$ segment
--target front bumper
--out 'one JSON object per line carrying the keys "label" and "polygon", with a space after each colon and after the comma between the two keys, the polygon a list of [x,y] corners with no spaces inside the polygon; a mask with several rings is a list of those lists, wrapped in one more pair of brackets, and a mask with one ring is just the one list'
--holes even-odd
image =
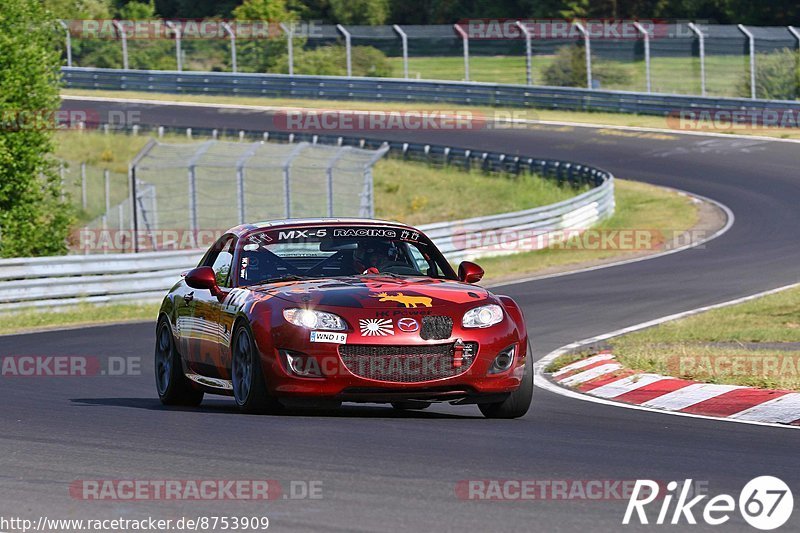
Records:
{"label": "front bumper", "polygon": [[[310,342],[310,331],[291,325],[282,325],[276,328],[259,330],[258,323],[254,328],[269,392],[277,398],[331,398],[351,402],[387,402],[405,400],[446,401],[461,403],[474,403],[478,401],[500,401],[520,386],[527,360],[527,338],[521,337],[513,320],[507,319],[501,323],[486,329],[465,329],[455,326],[449,338],[438,340],[422,340],[418,333],[402,333],[398,331],[393,335],[381,337],[363,337],[352,331],[348,332],[347,343]],[[397,373],[379,378],[367,377],[346,364],[340,352],[341,346],[431,348],[455,345],[457,341],[476,344],[477,349],[466,368],[451,376],[438,376],[433,379],[418,376],[405,382],[406,376],[397,377]],[[286,351],[300,355],[309,362],[304,368],[318,368],[322,377],[301,377],[289,368],[282,353]],[[491,373],[492,364],[499,353],[511,346],[515,346],[515,357],[512,367],[503,372]]]}

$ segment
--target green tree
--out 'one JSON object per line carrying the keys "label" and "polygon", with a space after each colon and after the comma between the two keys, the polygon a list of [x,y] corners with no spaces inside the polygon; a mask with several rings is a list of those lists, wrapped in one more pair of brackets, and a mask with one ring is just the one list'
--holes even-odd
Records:
{"label": "green tree", "polygon": [[237,20],[267,20],[277,22],[284,22],[297,19],[296,15],[288,6],[286,0],[246,0],[232,11],[234,16]]}
{"label": "green tree", "polygon": [[385,23],[389,13],[389,0],[329,0],[330,13],[336,23],[345,24],[370,25],[380,25]]}
{"label": "green tree", "polygon": [[[246,58],[251,68],[256,72],[274,72],[281,69],[280,64],[285,63],[288,52],[287,40],[281,31],[276,29],[267,40],[242,40],[238,49],[241,57]],[[246,0],[243,4],[234,9],[233,13],[236,19],[242,21],[268,21],[272,24],[295,21],[299,19],[298,15],[289,5],[286,0]],[[294,38],[293,43],[295,49],[301,49],[305,42],[304,38]]]}
{"label": "green tree", "polygon": [[[65,252],[72,216],[72,209],[61,198],[60,180],[54,168],[52,123],[43,124],[38,120],[31,121],[30,117],[52,117],[60,105],[59,94],[59,55],[56,48],[55,22],[38,0],[17,0],[3,3],[3,15],[0,19],[0,113],[4,118],[0,134],[0,256],[52,255]],[[29,117],[23,123],[22,116]]]}
{"label": "green tree", "polygon": [[61,19],[99,19],[110,18],[112,11],[112,7],[109,0],[45,0],[43,3],[46,9],[54,16]]}

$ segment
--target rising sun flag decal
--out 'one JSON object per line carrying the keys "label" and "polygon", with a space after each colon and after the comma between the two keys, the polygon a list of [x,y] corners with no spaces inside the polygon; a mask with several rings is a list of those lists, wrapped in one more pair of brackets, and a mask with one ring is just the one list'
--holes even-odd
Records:
{"label": "rising sun flag decal", "polygon": [[392,321],[391,319],[360,319],[359,322],[360,329],[362,336],[381,336],[394,335],[394,331]]}

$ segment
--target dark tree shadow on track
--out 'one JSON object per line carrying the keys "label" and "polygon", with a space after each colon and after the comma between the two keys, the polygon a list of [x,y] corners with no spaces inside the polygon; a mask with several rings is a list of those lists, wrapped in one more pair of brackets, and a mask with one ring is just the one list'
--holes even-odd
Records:
{"label": "dark tree shadow on track", "polygon": [[348,418],[419,419],[484,419],[482,415],[470,414],[461,415],[431,411],[412,411],[398,410],[386,405],[370,405],[346,404],[337,409],[287,408],[278,414],[258,415],[245,415],[240,413],[232,401],[218,400],[206,400],[198,407],[164,406],[155,398],[75,398],[69,400],[72,404],[83,407],[120,407],[158,411],[192,412],[213,414],[220,413],[245,416],[300,417]]}

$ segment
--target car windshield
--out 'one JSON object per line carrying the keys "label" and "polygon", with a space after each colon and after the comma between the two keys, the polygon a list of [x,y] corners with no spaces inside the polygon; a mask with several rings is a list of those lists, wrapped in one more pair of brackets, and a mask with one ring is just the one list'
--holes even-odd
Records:
{"label": "car windshield", "polygon": [[361,275],[419,276],[437,278],[456,279],[453,270],[433,243],[418,232],[408,229],[378,226],[312,226],[304,227],[256,230],[241,239],[239,245],[238,285],[243,286],[275,281]]}

